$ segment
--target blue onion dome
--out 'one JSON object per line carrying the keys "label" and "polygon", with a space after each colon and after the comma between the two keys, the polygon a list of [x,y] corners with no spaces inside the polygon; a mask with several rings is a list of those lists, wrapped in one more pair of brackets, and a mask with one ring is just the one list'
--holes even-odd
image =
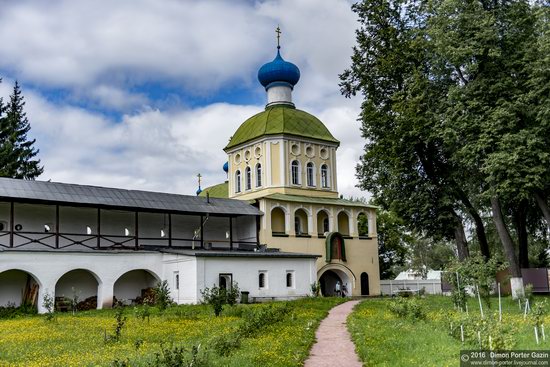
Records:
{"label": "blue onion dome", "polygon": [[300,80],[300,72],[297,66],[290,62],[285,61],[280,55],[280,51],[278,48],[277,54],[274,60],[263,65],[258,72],[258,80],[267,90],[272,83],[281,83],[288,84],[291,88]]}
{"label": "blue onion dome", "polygon": [[197,197],[199,194],[200,196],[200,194],[202,191],[203,190],[199,187],[196,192]]}
{"label": "blue onion dome", "polygon": [[223,166],[223,171],[227,173],[228,173],[228,171],[229,167],[228,162],[225,162]]}

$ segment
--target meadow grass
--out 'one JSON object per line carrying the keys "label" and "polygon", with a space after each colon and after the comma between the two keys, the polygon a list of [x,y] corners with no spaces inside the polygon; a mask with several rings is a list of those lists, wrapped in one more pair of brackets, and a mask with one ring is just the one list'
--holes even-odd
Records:
{"label": "meadow grass", "polygon": [[242,315],[245,309],[269,307],[264,304],[227,307],[220,317],[215,317],[211,308],[204,305],[183,305],[171,307],[162,313],[152,307],[149,320],[136,316],[132,307],[125,309],[126,323],[122,330],[121,340],[117,342],[105,342],[105,334],[112,334],[115,326],[114,310],[99,310],[80,312],[75,315],[58,313],[54,321],[48,321],[42,316],[26,316],[0,321],[0,366],[111,366],[115,360],[127,362],[131,366],[149,366],[162,346],[181,345],[189,348],[194,345],[201,345],[201,352],[208,361],[208,366],[297,366],[303,363],[314,340],[315,329],[331,308],[343,300],[336,298],[308,298],[287,303],[290,310],[282,321],[263,327],[259,333],[240,340],[240,346],[226,356],[217,355],[209,346],[213,339],[221,335],[234,336],[242,322]]}
{"label": "meadow grass", "polygon": [[[390,312],[388,307],[392,298],[376,298],[368,299],[359,304],[348,318],[348,328],[351,333],[358,354],[365,366],[456,366],[460,365],[459,354],[461,349],[476,349],[475,345],[471,343],[462,344],[460,340],[453,337],[449,333],[452,316],[458,313],[454,308],[450,297],[440,296],[428,296],[420,301],[427,312],[426,320],[413,320],[406,318],[401,318]],[[513,301],[510,297],[505,297],[502,304],[503,314],[503,322],[514,328],[511,334],[516,349],[550,349],[550,337],[538,346],[534,337],[533,322],[529,316],[525,321],[519,307],[517,301]],[[485,316],[499,317],[493,313],[498,312],[498,298],[491,298],[491,309],[483,304]],[[480,315],[479,305],[477,299],[471,297],[468,301],[469,314],[476,316]],[[550,331],[550,316],[545,316],[545,323]],[[536,297],[534,302],[544,300],[546,297]]]}

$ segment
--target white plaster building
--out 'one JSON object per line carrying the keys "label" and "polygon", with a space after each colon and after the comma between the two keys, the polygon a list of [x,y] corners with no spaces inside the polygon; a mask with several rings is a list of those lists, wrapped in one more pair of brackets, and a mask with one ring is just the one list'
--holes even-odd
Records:
{"label": "white plaster building", "polygon": [[257,228],[261,211],[243,201],[189,196],[68,184],[0,178],[0,306],[11,304],[20,305],[23,300],[33,303],[43,312],[42,299],[46,293],[55,295],[56,299],[71,298],[76,294],[80,300],[97,299],[97,308],[110,307],[114,298],[130,302],[141,296],[144,289],[151,287],[162,280],[167,280],[174,300],[178,303],[195,303],[201,300],[200,290],[213,285],[229,285],[233,281],[237,282],[241,290],[250,292],[252,298],[289,299],[306,296],[316,279],[316,255],[280,252],[259,246]]}

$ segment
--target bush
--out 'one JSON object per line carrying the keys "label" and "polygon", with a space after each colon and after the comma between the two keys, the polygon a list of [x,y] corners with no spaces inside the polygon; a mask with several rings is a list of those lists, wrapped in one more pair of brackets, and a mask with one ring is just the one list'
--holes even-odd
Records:
{"label": "bush", "polygon": [[234,307],[225,307],[223,311],[223,315],[227,317],[235,317],[239,318],[243,317],[243,315],[246,309],[246,306],[241,305],[237,305]]}
{"label": "bush", "polygon": [[154,299],[155,304],[159,309],[160,311],[164,311],[167,307],[173,303],[173,301],[170,296],[170,291],[167,280],[158,283],[154,290]]}
{"label": "bush", "polygon": [[405,298],[399,297],[389,302],[389,310],[397,316],[403,318],[408,318],[412,320],[422,320],[426,318],[426,313],[424,305],[415,297]]}
{"label": "bush", "polygon": [[281,303],[279,304],[270,304],[266,306],[248,308],[243,315],[243,323],[239,329],[239,337],[251,337],[267,326],[283,320],[290,311],[290,308],[287,303]]}
{"label": "bush", "polygon": [[238,335],[232,334],[228,335],[224,334],[220,335],[214,337],[210,344],[210,346],[218,356],[229,356],[234,350],[239,348],[241,344],[240,339]]}
{"label": "bush", "polygon": [[531,308],[531,312],[530,317],[533,323],[533,326],[540,330],[540,329],[544,322],[544,319],[547,313],[547,301],[545,300],[543,301],[539,301],[533,304]]}
{"label": "bush", "polygon": [[310,285],[311,292],[313,297],[319,297],[320,295],[320,293],[321,287],[319,282],[315,282]]}
{"label": "bush", "polygon": [[9,319],[14,318],[20,316],[32,315],[37,313],[36,307],[29,303],[16,307],[15,304],[9,303],[5,306],[0,306],[0,319]]}
{"label": "bush", "polygon": [[42,304],[43,306],[46,310],[45,316],[46,320],[51,321],[55,318],[54,312],[55,308],[55,303],[53,295],[47,292],[43,295],[43,300]]}
{"label": "bush", "polygon": [[208,367],[209,364],[205,355],[201,353],[200,344],[197,346],[193,346],[189,349],[187,349],[183,346],[171,346],[165,348],[162,344],[160,353],[155,353],[155,359],[152,365],[154,367]]}
{"label": "bush", "polygon": [[238,284],[234,282],[228,291],[226,288],[214,286],[211,288],[206,288],[200,292],[203,298],[203,303],[210,305],[213,307],[215,315],[218,316],[221,314],[224,305],[228,304],[231,306],[236,304],[238,299],[239,291]]}
{"label": "bush", "polygon": [[137,318],[142,320],[140,321],[144,321],[146,319],[147,319],[149,323],[150,319],[150,306],[146,304],[142,305],[144,306],[138,307],[134,307],[134,313],[136,317]]}
{"label": "bush", "polygon": [[[497,272],[505,269],[507,265],[499,261],[497,257],[493,257],[486,261],[479,253],[461,262],[455,261],[448,266],[444,275],[445,279],[453,285],[453,300],[456,306],[464,310],[466,297],[465,288],[468,287],[477,288],[481,299],[485,302],[487,308],[490,308],[490,297],[495,281]],[[460,288],[457,287],[457,273],[459,278]]]}
{"label": "bush", "polygon": [[[505,322],[500,322],[498,313],[490,313],[483,318],[479,315],[469,315],[462,313],[458,315],[453,313],[449,314],[448,318],[451,320],[450,335],[461,341],[461,326],[462,324],[464,335],[464,342],[474,348],[478,348],[488,350],[507,350],[511,349],[515,346],[514,335],[518,332],[513,325]],[[489,344],[489,336],[491,341]]]}
{"label": "bush", "polygon": [[116,307],[115,317],[115,321],[116,321],[114,329],[113,334],[105,335],[105,342],[117,342],[119,341],[121,336],[122,330],[128,318],[124,316],[124,308],[120,307]]}

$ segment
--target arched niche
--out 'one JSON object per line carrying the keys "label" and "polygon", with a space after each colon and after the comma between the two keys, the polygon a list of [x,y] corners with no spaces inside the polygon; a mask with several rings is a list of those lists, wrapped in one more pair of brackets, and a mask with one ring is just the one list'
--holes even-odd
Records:
{"label": "arched niche", "polygon": [[126,305],[138,303],[142,303],[143,298],[147,289],[155,287],[160,280],[158,276],[149,270],[141,269],[136,269],[127,272],[121,275],[114,284],[114,292],[113,294],[116,301]]}
{"label": "arched niche", "polygon": [[85,310],[97,308],[97,303],[98,289],[100,282],[98,277],[91,271],[84,269],[74,269],[63,274],[58,280],[55,287],[55,296],[56,308],[61,311],[65,311],[72,310],[75,299],[77,310]]}
{"label": "arched niche", "polygon": [[38,299],[40,284],[39,280],[33,275],[26,271],[18,269],[11,269],[0,273],[0,307],[12,306],[17,307],[26,304],[32,307],[36,307],[41,300]]}

